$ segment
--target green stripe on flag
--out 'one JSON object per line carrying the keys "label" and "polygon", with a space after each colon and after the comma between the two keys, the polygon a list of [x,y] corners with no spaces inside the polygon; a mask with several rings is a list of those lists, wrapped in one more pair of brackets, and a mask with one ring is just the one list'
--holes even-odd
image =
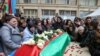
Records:
{"label": "green stripe on flag", "polygon": [[41,52],[39,56],[63,56],[64,52],[66,48],[70,42],[70,36],[66,33],[64,33],[49,43]]}
{"label": "green stripe on flag", "polygon": [[8,4],[5,4],[4,7],[4,12],[7,13],[8,13]]}

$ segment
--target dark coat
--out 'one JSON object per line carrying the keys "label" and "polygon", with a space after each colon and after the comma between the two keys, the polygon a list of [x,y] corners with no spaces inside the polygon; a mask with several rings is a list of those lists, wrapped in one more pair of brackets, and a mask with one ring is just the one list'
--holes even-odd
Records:
{"label": "dark coat", "polygon": [[97,38],[96,35],[96,31],[95,30],[91,30],[89,31],[88,31],[85,39],[83,39],[85,40],[81,42],[81,46],[83,46],[83,45],[88,47],[89,49],[89,53],[90,51],[91,56],[100,56],[100,42],[97,42],[98,39],[95,38]]}
{"label": "dark coat", "polygon": [[62,23],[54,22],[56,23],[52,24],[54,30],[59,29],[63,29],[63,23],[61,22]]}

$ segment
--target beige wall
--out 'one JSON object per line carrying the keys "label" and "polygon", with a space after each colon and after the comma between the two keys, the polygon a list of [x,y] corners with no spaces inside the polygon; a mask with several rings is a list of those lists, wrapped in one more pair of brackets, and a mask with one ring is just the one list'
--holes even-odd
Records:
{"label": "beige wall", "polygon": [[[58,4],[62,2],[62,0],[56,0],[56,3],[49,4],[45,4],[45,0],[38,0],[38,4],[25,4],[24,5],[23,0],[18,0],[22,3],[18,4],[17,3],[17,8],[24,7],[20,9],[22,10],[25,9],[37,9],[38,11],[38,17],[41,17],[42,15],[42,9],[44,9],[55,10],[57,14],[58,12],[59,14],[59,10],[73,10],[77,11],[77,16],[81,16],[79,15],[80,11],[93,11],[98,8],[99,5],[100,7],[100,0],[98,0],[97,5],[98,6],[80,6],[79,3],[80,0],[77,0],[77,4],[75,5],[70,5]],[[52,1],[55,2],[54,0]],[[73,1],[74,1],[75,0],[73,0]]]}

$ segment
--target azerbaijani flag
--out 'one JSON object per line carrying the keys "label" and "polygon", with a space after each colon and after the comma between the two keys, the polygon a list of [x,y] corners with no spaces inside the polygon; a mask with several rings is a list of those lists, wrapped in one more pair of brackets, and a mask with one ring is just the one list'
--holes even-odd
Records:
{"label": "azerbaijani flag", "polygon": [[63,56],[64,52],[66,48],[69,44],[71,40],[70,41],[70,36],[66,33],[64,33],[62,34],[51,41],[49,41],[51,42],[47,44],[41,51],[40,47],[39,49],[37,45],[33,45],[31,46],[27,45],[23,45],[21,48],[17,49],[14,55],[15,56]]}
{"label": "azerbaijani flag", "polygon": [[16,0],[8,0],[8,1],[9,13],[11,14],[15,14],[16,12]]}
{"label": "azerbaijani flag", "polygon": [[41,51],[39,56],[63,56],[64,52],[66,48],[69,44],[70,42],[70,36],[66,33],[64,33],[52,41]]}

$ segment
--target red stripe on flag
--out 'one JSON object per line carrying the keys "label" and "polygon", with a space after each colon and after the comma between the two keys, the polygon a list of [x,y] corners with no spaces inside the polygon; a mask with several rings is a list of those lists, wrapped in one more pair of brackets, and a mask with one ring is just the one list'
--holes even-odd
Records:
{"label": "red stripe on flag", "polygon": [[8,0],[8,1],[9,13],[12,13],[11,1],[12,0]]}

